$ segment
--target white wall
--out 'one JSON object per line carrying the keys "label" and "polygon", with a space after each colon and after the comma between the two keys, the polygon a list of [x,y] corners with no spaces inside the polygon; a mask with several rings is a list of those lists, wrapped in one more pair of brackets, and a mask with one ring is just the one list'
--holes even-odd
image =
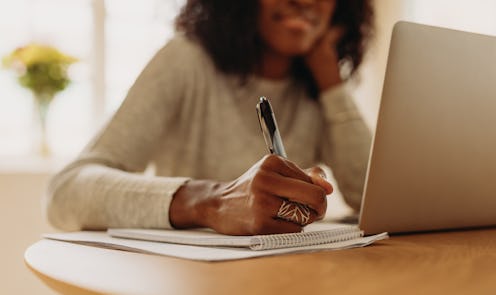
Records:
{"label": "white wall", "polygon": [[354,96],[368,124],[374,131],[381,97],[391,33],[394,23],[399,20],[403,20],[466,31],[492,35],[496,35],[496,1],[490,0],[375,0],[374,4],[376,8],[376,34],[375,39],[372,43],[360,72],[359,85],[354,88]]}
{"label": "white wall", "polygon": [[354,97],[364,116],[366,121],[373,131],[375,128],[385,72],[391,34],[393,26],[398,20],[404,19],[405,11],[404,0],[374,0],[375,10],[375,24],[376,28],[375,35],[371,43],[359,72],[358,80],[352,81],[353,93]]}

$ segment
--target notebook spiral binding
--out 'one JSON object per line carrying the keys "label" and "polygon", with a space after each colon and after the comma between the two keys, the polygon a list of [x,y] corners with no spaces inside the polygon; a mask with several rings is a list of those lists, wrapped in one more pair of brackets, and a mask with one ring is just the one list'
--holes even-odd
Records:
{"label": "notebook spiral binding", "polygon": [[357,227],[350,227],[327,231],[313,232],[307,232],[284,234],[257,236],[252,238],[252,245],[250,245],[250,249],[255,250],[262,250],[295,247],[300,247],[314,245],[325,244],[339,242],[353,239],[363,237],[363,232]]}

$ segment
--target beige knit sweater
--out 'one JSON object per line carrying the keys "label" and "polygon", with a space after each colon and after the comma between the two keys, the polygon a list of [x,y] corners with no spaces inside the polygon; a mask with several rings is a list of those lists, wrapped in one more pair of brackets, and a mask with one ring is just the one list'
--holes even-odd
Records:
{"label": "beige knit sweater", "polygon": [[[261,96],[268,96],[274,109],[289,159],[304,169],[323,162],[331,168],[346,201],[356,209],[360,204],[370,144],[370,133],[344,87],[340,86],[322,93],[318,101],[309,99],[303,88],[292,80],[274,81],[253,77],[242,86],[236,78],[218,71],[210,58],[200,45],[179,34],[157,53],[138,78],[120,108],[107,125],[89,144],[77,159],[52,178],[45,203],[47,217],[54,226],[65,230],[98,229],[118,227],[170,228],[168,210],[175,191],[190,178],[201,179],[232,180],[239,176],[267,153],[256,115],[255,106]],[[146,176],[141,173],[152,162],[156,168],[156,176]]]}

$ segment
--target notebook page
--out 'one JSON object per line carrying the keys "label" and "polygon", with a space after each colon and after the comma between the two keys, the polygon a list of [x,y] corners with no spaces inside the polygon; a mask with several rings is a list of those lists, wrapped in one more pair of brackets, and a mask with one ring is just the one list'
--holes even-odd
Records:
{"label": "notebook page", "polygon": [[51,234],[45,234],[44,237],[49,239],[99,247],[112,249],[116,249],[141,253],[161,255],[200,261],[222,261],[242,259],[293,253],[308,252],[327,250],[336,250],[367,246],[376,241],[388,238],[387,233],[329,244],[323,244],[303,247],[256,251],[244,248],[230,248],[208,247],[153,242],[137,240],[114,238],[106,234],[106,232],[96,232],[84,231],[80,232]]}
{"label": "notebook page", "polygon": [[220,234],[208,229],[192,230],[170,230],[136,229],[110,229],[106,232],[111,236],[119,238],[124,238],[151,241],[157,241],[169,243],[192,245],[205,246],[240,247],[247,247],[253,250],[261,250],[292,247],[297,247],[341,241],[360,237],[364,234],[356,226],[329,224],[331,223],[316,223],[310,225],[305,228],[304,232],[298,233],[246,236],[232,236]]}
{"label": "notebook page", "polygon": [[165,230],[143,229],[121,228],[117,228],[113,229],[108,229],[106,233],[113,237],[140,240],[161,242],[179,244],[206,246],[244,247],[249,247],[251,242],[251,236],[231,236],[218,234],[212,230],[208,229],[182,230]]}

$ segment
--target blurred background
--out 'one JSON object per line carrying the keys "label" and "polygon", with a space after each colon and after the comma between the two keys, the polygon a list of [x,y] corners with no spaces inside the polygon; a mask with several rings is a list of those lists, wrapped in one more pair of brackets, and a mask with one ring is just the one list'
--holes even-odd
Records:
{"label": "blurred background", "polygon": [[[37,241],[42,233],[55,231],[43,219],[40,200],[49,177],[77,154],[91,137],[112,114],[123,100],[129,87],[153,54],[173,36],[173,19],[186,0],[0,0],[0,59],[4,60],[0,76],[0,224],[2,246],[0,252],[0,294],[54,294],[26,269],[23,260],[23,253],[28,246]],[[349,86],[371,129],[375,127],[386,63],[390,34],[394,23],[399,20],[405,20],[492,35],[496,35],[496,0],[376,0],[376,35],[359,75]],[[41,104],[33,91],[20,85],[17,76],[26,72],[16,63],[8,63],[7,59],[18,48],[28,48],[32,43],[49,45],[64,57],[75,57],[74,61],[62,66],[70,82],[52,96],[49,104]],[[45,136],[41,136],[40,105],[46,107]],[[51,73],[54,78],[61,79],[60,74]]]}

